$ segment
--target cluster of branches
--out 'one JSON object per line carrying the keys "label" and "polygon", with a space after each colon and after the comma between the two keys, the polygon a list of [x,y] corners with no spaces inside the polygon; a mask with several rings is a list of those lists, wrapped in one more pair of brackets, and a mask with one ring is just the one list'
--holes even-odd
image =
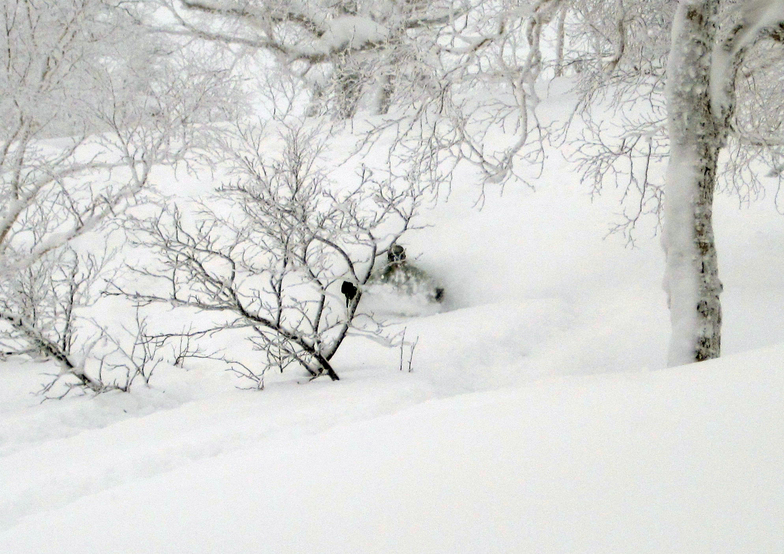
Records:
{"label": "cluster of branches", "polygon": [[226,75],[190,60],[177,45],[140,31],[126,13],[107,0],[7,0],[0,11],[0,284],[0,338],[4,355],[29,354],[56,359],[64,373],[76,376],[81,384],[99,392],[105,385],[85,374],[83,356],[73,354],[88,348],[77,331],[79,309],[93,301],[89,288],[95,283],[101,264],[82,239],[99,230],[107,220],[135,203],[138,194],[151,184],[154,167],[188,162],[199,151],[211,121],[226,117],[220,98],[231,89]]}
{"label": "cluster of branches", "polygon": [[[165,26],[148,19],[147,24],[162,32],[269,54],[282,70],[294,76],[311,97],[311,115],[330,110],[343,119],[354,116],[365,97],[376,113],[386,114],[365,137],[368,149],[379,137],[391,138],[390,167],[402,166],[435,184],[449,179],[455,166],[465,161],[477,167],[482,183],[503,183],[513,178],[531,183],[530,166],[542,166],[547,144],[567,139],[569,126],[561,131],[541,122],[537,111],[540,79],[571,75],[579,93],[576,111],[588,128],[577,140],[575,160],[584,179],[597,193],[608,184],[620,189],[624,216],[615,229],[630,238],[644,214],[661,215],[663,183],[654,177],[668,156],[667,115],[664,105],[664,80],[672,23],[678,3],[671,0],[525,0],[446,0],[432,3],[419,0],[348,0],[304,3],[285,0],[147,0],[140,3],[166,9],[172,22]],[[760,179],[748,167],[756,160],[767,164],[773,176],[781,174],[782,156],[778,108],[783,100],[774,71],[782,49],[772,46],[784,36],[780,26],[757,24],[767,11],[781,9],[777,0],[719,1],[719,43],[729,44],[739,32],[750,39],[733,54],[741,66],[737,80],[738,108],[732,114],[728,165],[721,184],[747,201],[762,191]],[[508,140],[499,140],[499,130]]]}
{"label": "cluster of branches", "polygon": [[[362,105],[387,116],[376,120],[365,144],[374,144],[379,136],[391,137],[390,166],[406,165],[422,179],[437,183],[448,179],[454,166],[464,161],[478,167],[484,181],[501,183],[523,174],[514,170],[521,160],[540,166],[547,132],[535,114],[539,98],[535,85],[546,64],[542,43],[554,39],[558,53],[552,63],[556,75],[564,70],[566,15],[571,3],[566,0],[533,0],[526,2],[503,0],[441,0],[433,3],[420,0],[348,0],[304,3],[285,0],[147,0],[140,3],[168,10],[171,23],[161,26],[159,18],[141,19],[158,32],[204,40],[242,53],[259,52],[276,61],[279,70],[292,76],[309,97],[308,115],[335,113],[339,119],[351,119]],[[485,141],[488,133],[500,130],[512,136],[498,148],[495,141]]]}
{"label": "cluster of branches", "polygon": [[216,43],[271,53],[308,88],[312,96],[311,115],[332,109],[341,118],[350,118],[355,114],[363,96],[374,96],[373,103],[378,112],[384,113],[388,110],[397,86],[408,81],[400,78],[401,68],[422,57],[424,50],[416,45],[419,38],[432,43],[434,38],[454,26],[456,21],[470,10],[470,2],[407,0],[368,2],[354,0],[295,2],[284,0],[255,0],[240,2],[229,0],[146,0],[153,7],[166,9],[175,24],[163,27],[153,21],[149,25],[166,33],[196,37]]}
{"label": "cluster of branches", "polygon": [[[573,143],[576,153],[573,157],[585,182],[597,193],[609,185],[619,191],[624,213],[613,230],[622,233],[632,244],[638,223],[650,214],[656,222],[655,229],[660,229],[663,206],[663,168],[669,158],[668,111],[665,101],[665,76],[673,21],[678,3],[665,0],[642,2],[607,0],[571,0],[567,32],[570,47],[566,63],[578,69],[577,80],[580,100],[575,113],[580,116],[585,130]],[[712,80],[726,82],[729,109],[714,105],[715,115],[726,130],[727,147],[722,157],[723,169],[719,174],[718,188],[734,195],[742,202],[749,202],[765,193],[762,176],[777,179],[776,194],[781,190],[782,146],[784,142],[780,116],[784,98],[780,84],[784,34],[778,20],[784,17],[784,7],[778,0],[716,1],[711,7],[717,11],[715,44],[709,45],[717,67],[725,56],[731,76],[714,74]],[[758,171],[769,167],[767,174]]]}
{"label": "cluster of branches", "polygon": [[[80,385],[99,391],[107,387],[100,368],[128,368],[124,387],[155,368],[156,348],[171,340],[199,339],[223,329],[244,329],[264,357],[260,370],[240,366],[260,384],[266,367],[302,366],[312,375],[338,378],[330,361],[350,330],[370,329],[357,313],[363,288],[377,259],[409,228],[422,194],[419,183],[441,183],[466,161],[478,168],[480,183],[503,183],[513,178],[526,179],[527,166],[541,167],[547,142],[569,136],[540,121],[538,109],[543,78],[569,76],[578,93],[575,116],[582,116],[585,130],[571,150],[583,176],[598,193],[610,183],[628,204],[616,230],[631,235],[644,214],[661,215],[664,185],[657,177],[669,151],[668,121],[674,121],[663,98],[671,25],[676,13],[708,14],[711,66],[709,120],[726,159],[721,183],[747,201],[763,189],[752,162],[763,161],[780,181],[784,164],[781,73],[784,3],[781,0],[7,0],[0,11],[0,354],[54,358]],[[225,317],[218,326],[154,338],[141,319],[129,349],[108,335],[99,323],[97,334],[80,331],[80,312],[95,300],[94,290],[102,264],[89,249],[90,238],[106,221],[138,203],[140,194],[151,187],[156,166],[189,166],[210,140],[210,163],[222,156],[234,168],[233,178],[195,211],[170,207],[150,218],[137,215],[126,220],[137,245],[157,253],[157,263],[137,270],[147,288],[134,288],[115,279],[114,288],[140,304],[167,303]],[[309,96],[301,114],[353,118],[364,105],[380,115],[361,127],[365,131],[357,152],[390,145],[384,178],[363,166],[355,177],[356,183],[337,187],[317,168],[323,138],[314,136],[323,119],[293,125],[239,126],[211,137],[212,122],[237,120],[231,65],[209,66],[211,47],[225,55],[264,53]],[[103,359],[97,376],[85,372],[85,355],[100,336],[125,354]],[[269,157],[272,126],[281,132],[279,154]]]}
{"label": "cluster of branches", "polygon": [[64,371],[76,376],[80,384],[96,391],[101,390],[102,384],[86,374],[75,349],[79,332],[78,309],[94,304],[97,297],[94,291],[94,285],[105,261],[90,254],[81,255],[67,246],[46,254],[22,270],[11,274],[0,286],[0,319],[6,326],[0,337],[0,356],[26,355],[35,358],[48,358],[56,360]]}
{"label": "cluster of branches", "polygon": [[316,166],[321,150],[317,130],[298,125],[283,125],[278,129],[283,145],[282,152],[268,156],[270,131],[266,126],[240,128],[224,148],[234,166],[233,179],[221,186],[207,204],[201,202],[192,214],[172,206],[151,217],[129,217],[127,223],[135,245],[155,253],[155,264],[133,268],[144,288],[115,283],[116,291],[140,305],[159,303],[224,315],[219,323],[186,335],[199,338],[224,330],[249,329],[249,339],[263,355],[257,370],[244,366],[244,374],[262,386],[264,372],[270,368],[303,367],[313,378],[323,375],[339,379],[330,362],[351,329],[384,339],[377,325],[356,311],[364,288],[379,257],[384,256],[401,234],[410,229],[422,194],[416,186],[375,181],[369,169],[362,170],[353,185],[336,186]]}

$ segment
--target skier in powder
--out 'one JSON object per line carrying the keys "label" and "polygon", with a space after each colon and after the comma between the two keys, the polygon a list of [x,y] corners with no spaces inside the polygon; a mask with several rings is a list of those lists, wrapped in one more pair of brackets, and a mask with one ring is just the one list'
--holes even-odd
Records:
{"label": "skier in powder", "polygon": [[444,288],[438,285],[427,273],[408,262],[404,247],[394,243],[389,249],[387,255],[387,264],[372,279],[373,283],[388,285],[392,286],[400,293],[410,296],[417,296],[424,295],[429,302],[439,303],[444,300]]}

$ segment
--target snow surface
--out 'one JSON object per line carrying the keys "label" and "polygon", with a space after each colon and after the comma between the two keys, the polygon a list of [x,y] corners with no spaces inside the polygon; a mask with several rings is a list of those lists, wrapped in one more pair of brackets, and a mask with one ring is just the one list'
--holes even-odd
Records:
{"label": "snow surface", "polygon": [[[518,388],[429,400],[387,416],[371,418],[372,408],[388,401],[379,384],[404,392],[407,374],[369,387],[358,382],[314,385],[299,398],[290,393],[215,399],[117,423],[105,429],[86,431],[70,441],[54,441],[22,453],[27,465],[3,466],[4,475],[13,475],[10,493],[27,486],[38,509],[0,534],[3,552],[67,553],[218,552],[224,553],[379,552],[705,552],[779,553],[784,545],[784,491],[783,346],[695,367],[660,372],[549,379]],[[258,431],[286,413],[310,415],[316,429],[329,419],[330,428],[320,433],[294,425],[265,434]],[[68,485],[77,490],[71,502],[52,502]],[[341,411],[364,412],[358,421],[347,421]],[[77,481],[106,481],[100,492]],[[322,408],[313,414],[302,414],[307,406]]]}
{"label": "snow surface", "polygon": [[334,52],[346,48],[360,48],[369,43],[382,42],[388,38],[389,32],[387,28],[377,23],[368,17],[352,15],[345,15],[333,19],[325,23],[326,29],[324,33],[317,43],[317,48],[324,53]]}
{"label": "snow surface", "polygon": [[[150,388],[42,403],[33,394],[51,365],[8,361],[0,365],[0,554],[110,553],[593,553],[781,553],[784,549],[784,224],[768,200],[740,210],[732,199],[718,197],[715,212],[725,311],[724,359],[665,370],[669,320],[661,284],[665,262],[656,237],[643,227],[636,250],[625,249],[621,239],[604,235],[618,208],[611,193],[592,202],[569,167],[554,158],[534,191],[508,186],[503,196],[491,192],[482,211],[473,207],[478,193],[469,175],[457,175],[452,193],[425,213],[422,223],[433,224],[403,239],[410,258],[447,288],[444,312],[396,319],[410,338],[418,337],[411,373],[399,370],[399,353],[359,337],[352,338],[333,360],[342,381],[306,381],[294,372],[271,379],[263,393],[236,389],[244,383],[212,363],[159,369]],[[205,186],[181,175],[178,186],[189,192]]]}

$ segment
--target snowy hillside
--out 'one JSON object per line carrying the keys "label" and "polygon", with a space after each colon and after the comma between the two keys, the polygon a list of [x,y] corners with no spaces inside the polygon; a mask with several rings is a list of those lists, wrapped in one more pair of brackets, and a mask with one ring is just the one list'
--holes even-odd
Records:
{"label": "snowy hillside", "polygon": [[192,0],[4,0],[0,32],[0,554],[784,554],[784,257],[782,91],[784,0],[739,2],[481,1],[319,2]]}
{"label": "snowy hillside", "polygon": [[482,211],[473,207],[477,191],[465,183],[423,215],[429,226],[404,239],[410,255],[447,287],[445,311],[402,320],[410,337],[419,336],[411,373],[399,371],[399,353],[357,336],[334,359],[342,381],[301,383],[302,375],[286,373],[260,393],[236,389],[243,382],[206,362],[188,371],[172,367],[159,370],[150,388],[46,402],[28,394],[45,380],[46,365],[5,361],[0,374],[0,529],[1,553],[415,552],[723,552],[772,553],[784,550],[784,347],[784,321],[783,221],[766,201],[740,211],[731,199],[719,198],[717,231],[725,286],[725,359],[697,366],[663,370],[669,321],[661,287],[662,257],[656,237],[643,236],[636,250],[626,249],[618,237],[603,238],[617,206],[611,196],[591,202],[565,165],[555,165],[538,183],[539,191],[508,187],[503,196],[491,192]]}
{"label": "snowy hillside", "polygon": [[783,348],[779,347],[693,367],[648,373],[546,379],[522,387],[437,399],[420,375],[352,376],[340,384],[316,383],[303,390],[272,390],[262,395],[224,395],[193,402],[33,446],[2,459],[3,475],[12,476],[4,488],[4,523],[11,526],[0,533],[3,552],[69,553],[426,552],[607,552],[774,553],[784,546],[784,482],[784,425],[782,418],[784,381]]}

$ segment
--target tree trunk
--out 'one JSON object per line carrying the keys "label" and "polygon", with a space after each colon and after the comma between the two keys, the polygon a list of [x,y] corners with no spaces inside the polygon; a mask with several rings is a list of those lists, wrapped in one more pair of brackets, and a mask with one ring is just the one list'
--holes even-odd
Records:
{"label": "tree trunk", "polygon": [[91,378],[84,372],[84,368],[73,363],[67,352],[59,348],[57,344],[44,337],[32,324],[23,317],[7,313],[0,313],[0,319],[5,320],[21,333],[31,346],[32,350],[55,360],[61,367],[63,373],[71,374],[80,380],[81,384],[95,392],[100,392],[106,390],[106,386],[102,383]]}
{"label": "tree trunk", "polygon": [[562,77],[564,68],[565,29],[565,24],[568,11],[568,4],[564,3],[560,8],[560,11],[558,16],[556,34],[556,52],[555,75],[557,77]]}
{"label": "tree trunk", "polygon": [[667,98],[671,152],[666,176],[663,245],[666,256],[665,287],[671,312],[672,333],[668,361],[671,366],[719,357],[722,319],[719,296],[723,287],[718,276],[718,264],[712,224],[712,207],[716,178],[718,156],[726,136],[726,125],[713,115],[711,108],[711,62],[715,41],[719,0],[682,0],[676,13],[672,34],[672,42],[667,72]]}
{"label": "tree trunk", "polygon": [[334,69],[335,90],[337,105],[337,112],[339,119],[346,120],[353,118],[358,109],[362,93],[363,78],[357,67],[355,60],[350,59],[350,55],[345,55],[344,59],[337,62]]}

